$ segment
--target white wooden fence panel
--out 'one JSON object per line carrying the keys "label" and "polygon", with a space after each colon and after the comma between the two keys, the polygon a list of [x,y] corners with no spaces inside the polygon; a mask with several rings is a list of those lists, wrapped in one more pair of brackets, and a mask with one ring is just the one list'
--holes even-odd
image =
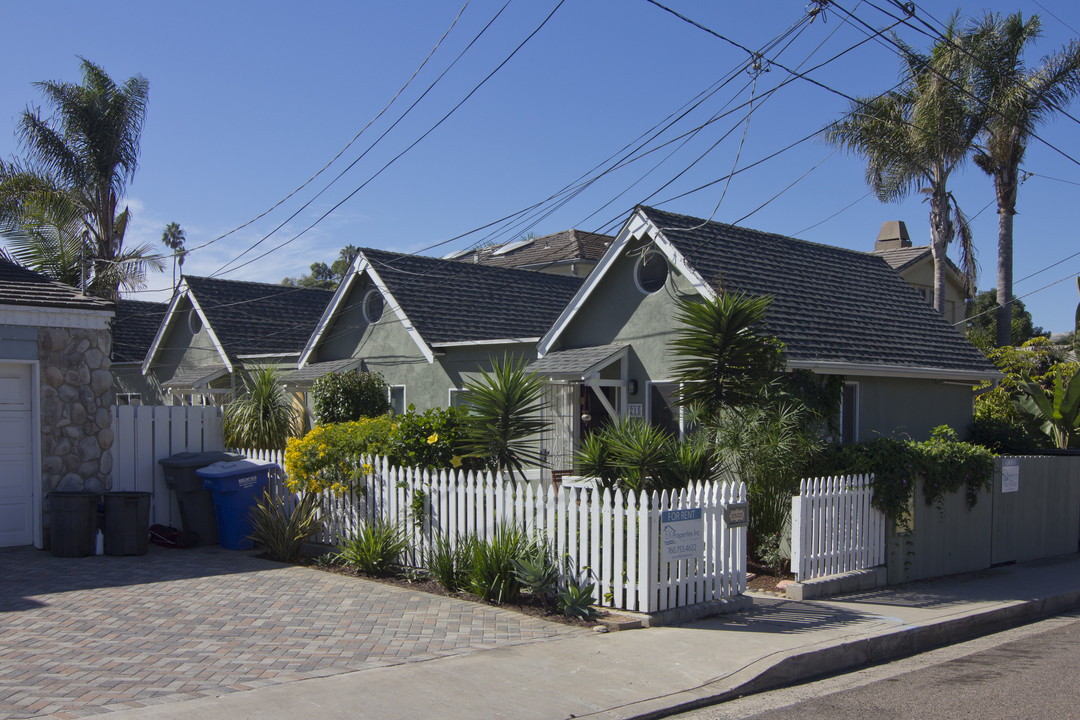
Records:
{"label": "white wooden fence panel", "polygon": [[883,565],[885,558],[885,517],[872,506],[872,484],[869,476],[810,479],[801,481],[799,495],[792,499],[792,569],[798,581],[803,581]]}

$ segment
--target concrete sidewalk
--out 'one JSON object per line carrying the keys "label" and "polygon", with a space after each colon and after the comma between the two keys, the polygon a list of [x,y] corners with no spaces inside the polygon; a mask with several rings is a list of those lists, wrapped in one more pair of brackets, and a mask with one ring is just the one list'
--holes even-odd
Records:
{"label": "concrete sidewalk", "polygon": [[109,720],[133,718],[175,719],[302,718],[413,718],[437,715],[443,720],[487,718],[634,718],[655,717],[720,701],[724,699],[912,653],[1005,628],[1080,606],[1080,556],[1073,555],[946,579],[922,582],[821,601],[791,601],[755,595],[752,611],[683,625],[605,634],[574,635],[550,640],[293,682],[223,695],[110,713]]}

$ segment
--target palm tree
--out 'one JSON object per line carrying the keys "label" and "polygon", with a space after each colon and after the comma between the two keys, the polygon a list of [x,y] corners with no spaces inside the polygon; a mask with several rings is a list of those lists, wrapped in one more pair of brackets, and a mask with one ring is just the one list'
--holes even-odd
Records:
{"label": "palm tree", "polygon": [[979,127],[979,116],[972,112],[966,64],[961,62],[954,16],[942,38],[927,56],[894,38],[901,50],[902,74],[899,88],[875,97],[856,99],[845,116],[824,130],[824,136],[831,143],[863,157],[867,162],[866,179],[880,201],[898,202],[916,190],[926,194],[930,210],[931,248],[934,261],[934,308],[944,310],[945,258],[947,246],[959,237],[961,261],[970,288],[974,287],[976,271],[970,228],[948,186],[949,177],[969,158]]}
{"label": "palm tree", "polygon": [[186,235],[179,224],[175,222],[170,222],[164,229],[161,241],[168,248],[172,250],[174,262],[172,287],[176,288],[176,276],[177,268],[179,268],[182,275],[182,266],[187,252],[185,248]]}
{"label": "palm tree", "polygon": [[39,108],[27,109],[18,120],[17,136],[27,154],[24,161],[0,162],[0,231],[23,238],[25,247],[42,227],[42,218],[56,218],[74,210],[77,223],[64,226],[65,242],[73,242],[85,251],[93,277],[90,289],[103,297],[116,298],[119,286],[138,287],[144,280],[146,267],[162,267],[145,246],[126,252],[122,245],[130,211],[126,208],[118,210],[120,200],[137,167],[139,144],[148,95],[148,80],[137,74],[118,87],[100,67],[82,58],[83,84],[46,81],[36,84],[55,113],[49,119],[42,116]]}
{"label": "palm tree", "polygon": [[971,26],[964,35],[964,44],[972,61],[973,91],[986,115],[974,156],[975,164],[993,178],[998,211],[997,323],[996,340],[998,347],[1010,344],[1010,329],[1012,293],[1013,235],[1021,163],[1029,141],[1038,126],[1065,107],[1080,91],[1080,43],[1074,40],[1052,55],[1043,58],[1036,68],[1025,68],[1022,57],[1025,48],[1039,36],[1041,24],[1038,16],[1032,16],[1026,23],[1019,12],[1003,19],[999,14],[987,13],[981,20]]}

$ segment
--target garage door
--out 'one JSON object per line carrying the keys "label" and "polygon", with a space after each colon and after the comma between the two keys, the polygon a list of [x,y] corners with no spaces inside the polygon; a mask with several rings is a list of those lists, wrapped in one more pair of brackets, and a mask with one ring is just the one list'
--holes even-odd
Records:
{"label": "garage door", "polygon": [[33,441],[31,365],[0,363],[0,547],[6,547],[33,544]]}

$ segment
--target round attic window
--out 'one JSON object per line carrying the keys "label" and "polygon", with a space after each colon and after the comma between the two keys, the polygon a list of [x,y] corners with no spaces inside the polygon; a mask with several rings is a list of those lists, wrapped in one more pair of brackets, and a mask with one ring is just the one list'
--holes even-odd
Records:
{"label": "round attic window", "polygon": [[665,255],[655,250],[649,250],[639,258],[635,269],[635,280],[640,290],[647,294],[652,294],[664,287],[668,274],[668,265]]}
{"label": "round attic window", "polygon": [[377,323],[382,317],[384,310],[384,301],[383,297],[379,291],[375,289],[371,289],[366,294],[363,301],[363,314],[367,322],[371,324]]}
{"label": "round attic window", "polygon": [[202,328],[202,321],[200,316],[196,309],[191,308],[188,313],[188,325],[190,332],[194,335],[198,333]]}

